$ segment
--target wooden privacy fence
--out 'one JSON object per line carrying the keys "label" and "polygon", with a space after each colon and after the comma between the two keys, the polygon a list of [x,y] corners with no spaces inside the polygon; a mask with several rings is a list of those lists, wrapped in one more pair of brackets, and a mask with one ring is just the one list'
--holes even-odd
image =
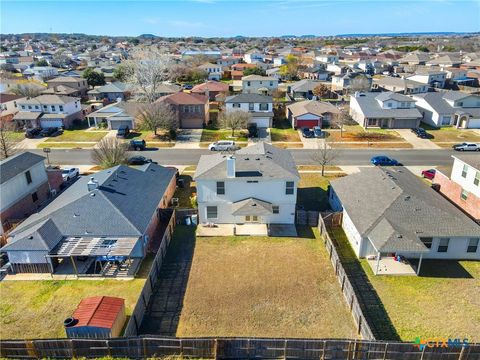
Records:
{"label": "wooden privacy fence", "polygon": [[215,359],[243,359],[350,360],[356,359],[361,360],[373,359],[382,360],[480,360],[480,344],[473,344],[463,347],[426,347],[420,350],[418,346],[410,343],[357,340],[329,339],[277,339],[255,338],[172,338],[145,336],[140,337],[105,339],[63,339],[41,340],[6,340],[0,341],[0,356],[4,358],[30,359],[41,358],[78,358],[117,357],[134,359],[171,356],[175,355],[192,358]]}
{"label": "wooden privacy fence", "polygon": [[[336,276],[341,286],[341,290],[347,303],[357,328],[357,332],[361,335],[363,339],[372,340],[376,339],[366,318],[363,312],[353,286],[340,260],[340,258],[327,230],[327,227],[321,214],[319,217],[318,224],[319,231],[322,236],[331,261],[334,267]],[[331,216],[335,216],[333,213]]]}
{"label": "wooden privacy fence", "polygon": [[136,305],[128,322],[124,332],[124,336],[136,336],[142,321],[156,282],[157,282],[162,264],[167,251],[167,249],[172,237],[175,224],[176,213],[174,209],[161,240],[160,246],[156,254],[151,268]]}

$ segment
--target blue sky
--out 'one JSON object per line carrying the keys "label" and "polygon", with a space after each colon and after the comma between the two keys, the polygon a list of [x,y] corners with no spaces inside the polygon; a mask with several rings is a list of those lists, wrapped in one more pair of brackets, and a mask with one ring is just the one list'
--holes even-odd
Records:
{"label": "blue sky", "polygon": [[401,1],[389,0],[341,0],[333,1],[327,0],[239,1],[217,0],[137,1],[116,0],[82,1],[44,1],[0,0],[0,33],[47,32],[137,36],[146,32],[162,36],[277,36],[287,34],[300,35],[304,34],[331,35],[349,33],[424,32],[456,31],[461,32],[480,31],[480,0],[405,0]]}

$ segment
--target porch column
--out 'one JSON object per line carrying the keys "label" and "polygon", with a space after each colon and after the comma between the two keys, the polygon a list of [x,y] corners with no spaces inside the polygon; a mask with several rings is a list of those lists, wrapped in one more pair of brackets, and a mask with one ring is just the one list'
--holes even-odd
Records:
{"label": "porch column", "polygon": [[75,273],[78,279],[78,272],[77,267],[74,261],[73,256],[70,256],[71,261],[74,269],[75,271]]}
{"label": "porch column", "polygon": [[88,125],[88,127],[91,127],[90,118],[91,117],[87,117]]}
{"label": "porch column", "polygon": [[377,259],[376,264],[375,275],[377,275],[378,274],[379,264],[381,256],[380,252],[377,252]]}
{"label": "porch column", "polygon": [[418,265],[416,273],[417,277],[419,275],[422,262],[423,254],[422,252],[420,255],[420,256]]}

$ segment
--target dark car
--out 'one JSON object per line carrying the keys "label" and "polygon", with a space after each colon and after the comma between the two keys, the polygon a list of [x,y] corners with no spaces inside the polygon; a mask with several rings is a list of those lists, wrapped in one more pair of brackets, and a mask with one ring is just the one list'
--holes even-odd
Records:
{"label": "dark car", "polygon": [[248,132],[248,137],[253,138],[259,137],[258,136],[258,129],[256,124],[249,124],[247,128]]}
{"label": "dark car", "polygon": [[189,84],[184,84],[183,87],[185,90],[189,90],[193,89],[193,85]]}
{"label": "dark car", "polygon": [[302,131],[302,136],[305,138],[314,138],[315,136],[314,132],[311,130],[307,128],[303,128]]}
{"label": "dark car", "polygon": [[430,179],[428,180],[433,180],[435,176],[436,170],[434,169],[430,169],[426,170],[423,170],[421,173],[423,178]]}
{"label": "dark car", "polygon": [[151,160],[153,159],[149,159],[142,156],[134,156],[128,159],[128,164],[131,165],[143,165],[149,163],[155,163],[155,164],[157,163]]}
{"label": "dark car", "polygon": [[390,157],[384,156],[376,156],[371,158],[371,163],[376,166],[402,166],[402,164],[397,161],[397,160],[389,158]]}
{"label": "dark car", "polygon": [[130,132],[130,130],[128,126],[127,125],[123,125],[118,128],[116,136],[119,137],[126,138]]}
{"label": "dark car", "polygon": [[27,129],[25,132],[25,137],[28,138],[34,138],[38,136],[42,130],[42,129],[38,127],[36,128]]}
{"label": "dark car", "polygon": [[61,131],[56,127],[49,127],[51,128],[46,128],[40,131],[40,136],[45,137],[55,136],[60,134]]}
{"label": "dark car", "polygon": [[146,149],[146,144],[145,140],[131,140],[129,144],[129,147],[137,151],[142,151]]}
{"label": "dark car", "polygon": [[318,126],[316,126],[312,128],[314,135],[317,138],[324,138],[325,136],[325,132],[322,132],[321,128]]}

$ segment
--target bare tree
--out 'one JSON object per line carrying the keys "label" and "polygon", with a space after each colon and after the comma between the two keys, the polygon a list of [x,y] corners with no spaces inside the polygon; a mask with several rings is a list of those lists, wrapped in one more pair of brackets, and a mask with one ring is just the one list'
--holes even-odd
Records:
{"label": "bare tree", "polygon": [[147,104],[139,111],[138,117],[142,128],[146,130],[153,131],[156,137],[158,129],[162,129],[167,131],[178,130],[178,121],[177,117],[175,113],[167,103],[163,102],[155,102],[157,103]]}
{"label": "bare tree", "polygon": [[38,86],[31,84],[19,84],[12,88],[11,91],[14,94],[26,97],[35,97],[40,95],[42,90],[40,86]]}
{"label": "bare tree", "polygon": [[331,147],[331,142],[327,138],[319,141],[318,140],[317,149],[312,153],[311,157],[314,162],[321,166],[321,175],[324,176],[324,171],[326,166],[332,165],[337,158],[339,154],[338,150]]}
{"label": "bare tree", "polygon": [[13,125],[5,120],[0,120],[0,159],[5,159],[13,155],[18,150],[17,146],[17,142],[12,138]]}
{"label": "bare tree", "polygon": [[250,113],[240,110],[234,110],[236,111],[223,112],[219,118],[221,127],[225,129],[232,129],[232,138],[235,134],[235,130],[243,129],[246,128],[251,117]]}
{"label": "bare tree", "polygon": [[323,84],[318,84],[313,90],[313,94],[319,98],[320,99],[329,97],[331,91],[329,87],[327,85]]}
{"label": "bare tree", "polygon": [[355,123],[354,119],[352,117],[347,111],[343,110],[338,114],[336,114],[332,117],[331,124],[336,126],[341,129],[340,130],[340,135],[341,139],[343,137],[343,133],[344,125],[351,125]]}
{"label": "bare tree", "polygon": [[127,144],[122,142],[118,139],[114,137],[106,137],[102,139],[92,151],[92,158],[94,162],[98,165],[103,168],[107,168],[126,163],[127,161]]}

